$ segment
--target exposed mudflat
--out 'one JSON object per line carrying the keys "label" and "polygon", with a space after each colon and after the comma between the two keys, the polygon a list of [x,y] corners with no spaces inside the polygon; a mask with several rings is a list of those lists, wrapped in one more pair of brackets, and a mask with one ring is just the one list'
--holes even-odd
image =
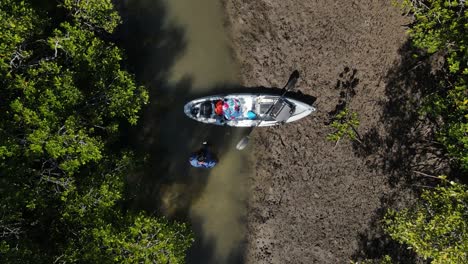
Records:
{"label": "exposed mudflat", "polygon": [[[409,89],[417,82],[408,47],[405,25],[411,21],[396,7],[392,6],[391,1],[368,1],[256,0],[223,0],[227,15],[226,23],[231,35],[234,56],[240,65],[240,73],[244,86],[282,87],[293,70],[298,70],[302,76],[297,86],[302,93],[318,97],[314,105],[319,110],[315,114],[297,122],[274,128],[258,128],[253,133],[252,144],[245,151],[253,151],[253,175],[248,179],[249,193],[247,216],[247,243],[245,257],[245,263],[347,263],[367,257],[377,256],[387,250],[376,221],[381,215],[382,209],[390,204],[397,206],[409,203],[413,194],[401,179],[415,176],[411,173],[421,161],[432,154],[417,145],[428,133],[422,135],[413,127],[418,126],[414,113],[418,91]],[[359,115],[360,123],[358,130],[363,144],[342,140],[337,143],[326,140],[326,135],[333,131],[327,124],[346,89],[354,90],[355,94],[348,102],[348,107]]]}

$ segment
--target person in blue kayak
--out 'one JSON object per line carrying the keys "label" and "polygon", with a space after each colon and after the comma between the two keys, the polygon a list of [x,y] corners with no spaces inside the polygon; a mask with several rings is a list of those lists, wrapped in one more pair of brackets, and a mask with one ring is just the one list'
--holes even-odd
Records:
{"label": "person in blue kayak", "polygon": [[208,149],[208,145],[207,142],[203,142],[203,146],[202,147],[199,151],[192,153],[192,154],[189,159],[190,164],[194,167],[201,168],[213,168],[217,163],[217,159],[215,155]]}

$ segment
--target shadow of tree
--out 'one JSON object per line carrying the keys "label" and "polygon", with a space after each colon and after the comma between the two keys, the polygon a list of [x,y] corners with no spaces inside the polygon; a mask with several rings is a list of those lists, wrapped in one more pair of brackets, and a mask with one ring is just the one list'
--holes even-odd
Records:
{"label": "shadow of tree", "polygon": [[117,41],[124,50],[127,56],[129,71],[134,72],[138,82],[150,88],[151,95],[157,95],[161,93],[173,91],[167,84],[168,77],[171,67],[177,58],[181,56],[187,45],[184,27],[168,22],[167,6],[164,1],[158,0],[153,1],[145,0],[133,0],[116,3],[123,21],[117,32]]}
{"label": "shadow of tree", "polygon": [[355,154],[368,160],[367,165],[373,169],[378,168],[384,174],[393,190],[393,195],[382,197],[380,209],[376,211],[375,215],[370,224],[370,231],[360,235],[360,250],[354,254],[353,259],[357,260],[368,259],[377,259],[387,254],[400,263],[426,263],[403,245],[393,240],[382,231],[381,222],[388,208],[393,208],[397,207],[399,196],[405,190],[418,194],[423,186],[435,186],[438,182],[434,179],[420,176],[422,172],[432,175],[451,174],[449,160],[443,147],[435,141],[436,122],[423,116],[420,111],[425,99],[437,89],[436,85],[441,78],[440,73],[431,62],[437,55],[429,56],[412,47],[409,41],[400,48],[401,61],[394,66],[387,74],[385,78],[386,82],[385,93],[387,100],[380,102],[382,112],[379,124],[363,135],[362,145],[354,141],[353,146]]}
{"label": "shadow of tree", "polygon": [[354,149],[356,154],[362,157],[373,157],[372,167],[380,167],[387,176],[392,187],[402,182],[409,184],[415,180],[420,181],[421,177],[415,175],[414,171],[421,171],[433,175],[446,174],[450,173],[449,161],[444,150],[441,145],[434,141],[436,124],[433,120],[423,117],[420,111],[425,99],[437,89],[436,85],[441,78],[431,64],[431,57],[411,47],[409,40],[400,50],[401,62],[388,72],[385,78],[386,82],[385,93],[388,101],[381,102],[382,112],[379,125],[371,129],[363,135],[363,144],[354,143]]}

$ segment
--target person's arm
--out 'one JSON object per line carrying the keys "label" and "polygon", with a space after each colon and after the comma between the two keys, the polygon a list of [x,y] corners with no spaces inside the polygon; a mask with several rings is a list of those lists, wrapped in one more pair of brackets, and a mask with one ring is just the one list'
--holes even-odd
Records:
{"label": "person's arm", "polygon": [[226,124],[226,120],[225,120],[224,116],[216,116],[216,124],[220,125],[224,125]]}
{"label": "person's arm", "polygon": [[208,160],[210,161],[205,162],[204,166],[207,168],[212,168],[216,165],[216,161],[212,160]]}

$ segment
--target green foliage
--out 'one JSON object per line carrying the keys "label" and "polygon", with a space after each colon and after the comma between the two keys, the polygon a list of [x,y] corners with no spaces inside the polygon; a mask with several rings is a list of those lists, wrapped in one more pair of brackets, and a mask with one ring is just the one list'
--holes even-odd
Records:
{"label": "green foliage", "polygon": [[421,201],[416,204],[414,208],[409,209],[405,209],[399,212],[390,209],[384,219],[384,226],[385,230],[393,239],[406,244],[422,257],[432,259],[432,263],[451,264],[468,263],[468,186],[458,183],[450,182],[448,186],[440,186],[432,190],[427,190],[423,192]]}
{"label": "green foliage", "polygon": [[344,137],[348,137],[352,140],[359,140],[359,136],[356,131],[356,129],[359,125],[359,121],[358,118],[357,113],[348,111],[350,109],[344,109],[335,116],[331,125],[336,131],[327,135],[327,140],[334,141],[332,142],[337,142]]}
{"label": "green foliage", "polygon": [[[10,102],[9,109],[3,106],[6,119],[3,125],[5,131],[10,131],[9,136],[16,134],[13,130],[21,130],[21,135],[14,138],[4,137],[7,142],[22,141],[22,155],[29,159],[43,156],[50,157],[58,162],[58,168],[67,173],[74,173],[80,166],[92,161],[98,161],[101,157],[100,149],[103,144],[101,134],[96,132],[96,128],[104,129],[110,136],[114,131],[123,117],[132,124],[136,123],[141,106],[149,100],[145,88],[136,86],[131,75],[119,68],[122,58],[121,51],[111,43],[107,43],[96,37],[93,32],[79,26],[65,21],[44,43],[49,43],[25,53],[42,55],[42,59],[32,62],[24,59],[20,62],[25,66],[20,68],[10,66],[9,71],[5,73],[4,88],[0,96]],[[0,155],[12,155],[13,151],[21,148],[16,144],[3,144],[3,150]],[[34,17],[32,9],[23,8],[29,12],[16,14]]]}
{"label": "green foliage", "polygon": [[183,263],[184,253],[194,239],[186,226],[142,213],[123,210],[125,177],[137,161],[130,151],[123,151],[115,147],[115,141],[119,136],[119,125],[123,122],[136,124],[141,107],[148,102],[148,94],[144,87],[136,85],[133,76],[121,68],[123,57],[122,50],[100,37],[105,33],[112,33],[120,20],[110,0],[63,1],[59,8],[68,15],[60,18],[51,18],[33,9],[28,1],[2,0],[0,4],[0,232],[0,263],[148,263],[154,261],[165,263]]}
{"label": "green foliage", "polygon": [[75,0],[64,0],[62,6],[73,14],[73,18],[79,23],[83,26],[89,27],[91,30],[102,29],[109,33],[112,33],[116,27],[121,21],[120,17],[115,10],[111,0],[89,0],[85,1]]}
{"label": "green foliage", "polygon": [[9,0],[2,0],[0,3],[0,40],[1,38],[0,47],[0,72],[2,73],[2,77],[9,77],[8,71],[13,67],[18,67],[22,60],[30,56],[30,54],[25,49],[24,45],[34,34],[38,33],[33,30],[34,26],[34,23],[41,23],[34,11],[23,1]]}
{"label": "green foliage", "polygon": [[78,227],[75,233],[71,235],[63,254],[62,261],[74,263],[78,262],[93,263],[143,263],[154,260],[158,263],[182,263],[185,256],[185,251],[190,245],[193,240],[192,235],[184,224],[170,223],[162,218],[155,218],[144,214],[124,213],[118,204],[123,195],[123,176],[121,172],[135,160],[127,153],[117,163],[117,168],[98,168],[102,172],[107,171],[107,173],[98,178],[89,178],[92,182],[83,182],[80,187],[73,184],[60,196],[63,208],[61,212],[61,221],[68,226]]}
{"label": "green foliage", "polygon": [[403,5],[414,14],[415,21],[409,32],[414,45],[431,53],[440,52],[445,58],[445,67],[442,79],[437,85],[438,91],[425,99],[426,103],[424,111],[437,119],[442,120],[442,124],[438,132],[438,140],[445,145],[450,154],[457,159],[460,167],[468,172],[468,95],[467,91],[468,77],[468,33],[468,14],[467,9],[468,5],[467,1],[447,1],[443,0],[421,1],[412,1],[406,0]]}
{"label": "green foliage", "polygon": [[448,53],[447,59],[448,67],[452,73],[466,74],[467,64],[467,38],[465,33],[468,28],[467,20],[468,16],[466,12],[468,5],[465,1],[448,1],[442,0],[420,1],[415,1],[405,0],[403,4],[413,12],[415,17],[415,22],[409,31],[413,41],[414,45],[420,48],[425,49],[430,53],[434,53],[442,50]]}
{"label": "green foliage", "polygon": [[85,254],[76,251],[77,245],[72,245],[71,254],[65,257],[71,262],[82,261],[90,263],[143,263],[147,262],[160,263],[183,263],[185,256],[185,249],[190,246],[191,240],[186,238],[187,228],[183,225],[178,225],[170,224],[162,219],[157,219],[148,217],[143,214],[125,218],[119,220],[127,224],[121,228],[109,225],[99,225],[98,227],[85,229],[76,242],[81,244],[85,249]]}

